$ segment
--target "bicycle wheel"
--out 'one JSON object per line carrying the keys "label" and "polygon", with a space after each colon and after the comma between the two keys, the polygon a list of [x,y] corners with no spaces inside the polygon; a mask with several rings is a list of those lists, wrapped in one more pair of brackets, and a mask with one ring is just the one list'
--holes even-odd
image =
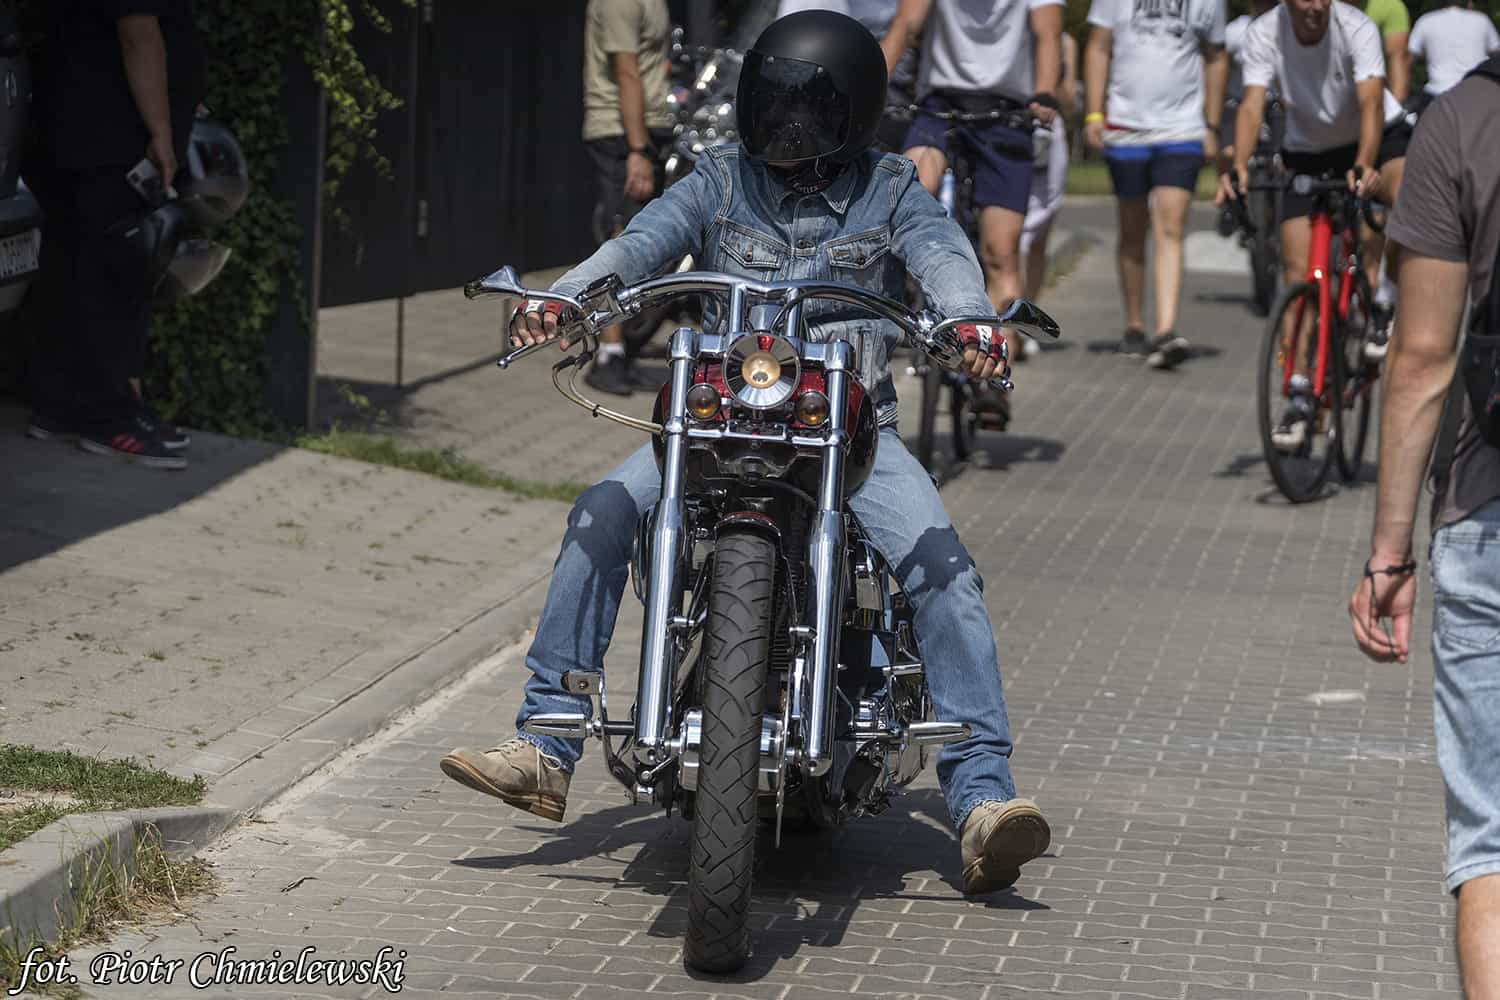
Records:
{"label": "bicycle wheel", "polygon": [[1343,362],[1341,396],[1344,411],[1337,458],[1340,475],[1344,482],[1352,482],[1358,477],[1367,443],[1373,406],[1374,389],[1379,369],[1364,359],[1363,352],[1365,344],[1374,330],[1373,301],[1366,276],[1362,271],[1356,271],[1350,298],[1348,320],[1339,326],[1339,350],[1333,353]]}
{"label": "bicycle wheel", "polygon": [[939,366],[924,356],[918,355],[918,370],[922,372],[922,382],[916,458],[929,473],[935,472],[935,422],[939,399],[944,389],[943,373]]}
{"label": "bicycle wheel", "polygon": [[1250,259],[1252,283],[1252,309],[1256,315],[1267,315],[1275,299],[1279,282],[1281,266],[1276,238],[1276,223],[1274,201],[1269,192],[1256,191],[1249,195],[1248,211],[1256,229],[1250,248]]}
{"label": "bicycle wheel", "polygon": [[1314,401],[1312,413],[1306,418],[1304,435],[1299,445],[1282,450],[1272,438],[1290,403],[1285,387],[1297,350],[1305,345],[1310,370],[1315,362],[1319,307],[1317,286],[1303,281],[1285,288],[1272,310],[1261,350],[1257,391],[1257,415],[1264,456],[1273,479],[1280,492],[1292,503],[1306,502],[1322,496],[1338,447],[1343,411],[1341,405],[1328,405],[1341,397],[1343,365],[1334,357],[1329,363],[1324,394]]}

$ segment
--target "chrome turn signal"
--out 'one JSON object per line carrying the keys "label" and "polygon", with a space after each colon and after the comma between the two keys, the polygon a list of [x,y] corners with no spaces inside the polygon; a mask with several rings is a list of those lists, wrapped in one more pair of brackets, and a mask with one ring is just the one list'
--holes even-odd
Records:
{"label": "chrome turn signal", "polygon": [[698,383],[688,390],[686,400],[687,408],[690,415],[699,420],[709,420],[718,414],[721,404],[721,398],[718,390],[713,386],[706,383]]}
{"label": "chrome turn signal", "polygon": [[808,427],[820,427],[827,421],[830,411],[829,399],[822,393],[814,390],[805,392],[795,401],[795,415],[797,420]]}

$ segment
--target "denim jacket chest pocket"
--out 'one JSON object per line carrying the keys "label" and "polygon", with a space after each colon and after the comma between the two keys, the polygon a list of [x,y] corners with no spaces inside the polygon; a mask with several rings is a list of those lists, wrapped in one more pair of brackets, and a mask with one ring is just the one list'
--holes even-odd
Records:
{"label": "denim jacket chest pocket", "polygon": [[717,249],[718,265],[721,270],[767,280],[773,277],[785,264],[790,255],[790,248],[774,237],[727,220],[720,220],[721,231]]}
{"label": "denim jacket chest pocket", "polygon": [[823,249],[831,280],[857,285],[884,295],[892,294],[894,275],[890,273],[893,268],[900,270],[899,262],[892,252],[890,230],[883,225],[825,242]]}

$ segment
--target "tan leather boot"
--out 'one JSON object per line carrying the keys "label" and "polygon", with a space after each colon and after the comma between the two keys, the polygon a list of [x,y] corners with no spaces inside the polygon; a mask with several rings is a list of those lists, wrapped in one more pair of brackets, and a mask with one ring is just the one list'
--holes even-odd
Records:
{"label": "tan leather boot", "polygon": [[1007,801],[985,801],[974,807],[966,818],[960,835],[963,870],[963,891],[967,894],[987,893],[1010,887],[1019,877],[1021,865],[1042,855],[1050,845],[1050,829],[1038,806],[1029,799],[1018,798]]}
{"label": "tan leather boot", "polygon": [[549,820],[562,821],[571,776],[558,759],[545,754],[534,744],[517,736],[485,752],[460,747],[446,755],[440,762],[441,769],[448,777],[477,791],[497,797],[509,804]]}

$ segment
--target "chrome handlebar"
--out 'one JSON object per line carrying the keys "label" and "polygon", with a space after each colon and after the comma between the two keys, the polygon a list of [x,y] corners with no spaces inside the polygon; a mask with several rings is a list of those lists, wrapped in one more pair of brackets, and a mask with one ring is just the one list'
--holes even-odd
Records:
{"label": "chrome handlebar", "polygon": [[[589,287],[577,298],[548,291],[525,289],[515,268],[507,266],[465,286],[465,297],[476,299],[498,296],[558,303],[564,310],[558,324],[580,331],[586,354],[593,353],[600,331],[661,300],[691,293],[729,294],[731,310],[744,310],[752,299],[781,306],[770,327],[795,336],[803,305],[809,300],[836,301],[863,308],[901,328],[912,343],[946,369],[955,370],[962,364],[963,348],[954,328],[967,323],[996,325],[1039,339],[1060,337],[1059,325],[1035,304],[1017,298],[997,320],[988,316],[943,318],[933,310],[914,311],[899,302],[853,285],[809,280],[758,282],[710,272],[685,272],[649,279],[627,287],[613,274]],[[519,359],[551,343],[547,341],[518,348],[497,361],[503,370]]]}

